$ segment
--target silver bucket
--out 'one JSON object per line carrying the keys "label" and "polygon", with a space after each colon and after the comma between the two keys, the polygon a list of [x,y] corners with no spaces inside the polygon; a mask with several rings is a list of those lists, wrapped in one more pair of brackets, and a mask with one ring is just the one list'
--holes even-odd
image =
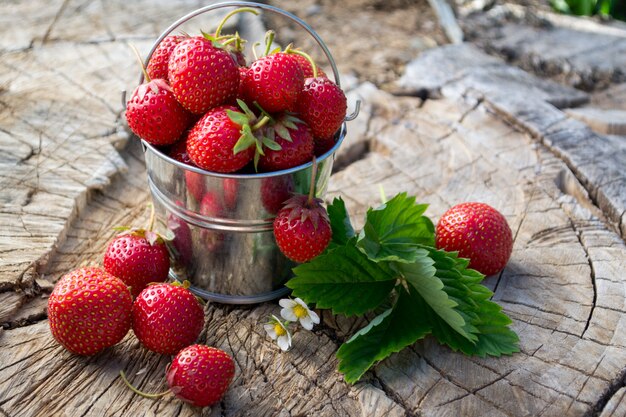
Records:
{"label": "silver bucket", "polygon": [[[296,265],[279,252],[273,234],[273,220],[281,202],[295,192],[306,194],[311,183],[312,162],[291,169],[269,173],[227,174],[213,173],[178,162],[151,145],[143,141],[149,185],[157,216],[159,232],[173,236],[174,260],[170,273],[172,279],[189,281],[193,292],[207,300],[230,304],[253,304],[271,300],[285,295],[288,291],[284,284],[292,275],[291,268]],[[166,29],[155,43],[147,58],[146,63],[162,39],[182,24],[199,15],[219,8],[238,7],[252,7],[276,13],[294,21],[311,35],[318,43],[331,65],[337,85],[340,79],[332,56],[321,39],[304,21],[289,13],[269,5],[246,2],[225,2],[201,8],[183,17]],[[332,169],[335,153],[346,135],[345,122],[338,133],[337,142],[332,149],[317,158],[318,169],[315,181],[315,193],[318,198],[325,194]]]}

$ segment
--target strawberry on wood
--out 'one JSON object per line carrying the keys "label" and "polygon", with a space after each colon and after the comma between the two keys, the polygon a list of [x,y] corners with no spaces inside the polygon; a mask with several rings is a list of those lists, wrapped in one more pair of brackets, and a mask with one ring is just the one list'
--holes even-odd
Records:
{"label": "strawberry on wood", "polygon": [[56,284],[48,300],[48,315],[51,332],[54,338],[70,352],[80,355],[93,355],[119,342],[127,333],[130,327],[131,321],[132,298],[127,286],[120,279],[97,267],[87,267],[77,269],[66,274]]}
{"label": "strawberry on wood", "polygon": [[132,327],[133,331],[144,347],[157,353],[172,355],[176,353],[181,349],[195,342],[204,326],[204,314],[202,306],[190,290],[183,286],[166,283],[149,285],[139,295],[134,302],[132,308]]}
{"label": "strawberry on wood", "polygon": [[227,353],[217,348],[196,344],[181,350],[174,358],[166,373],[166,378],[171,391],[180,399],[194,406],[203,407],[215,404],[223,397],[234,377],[235,367],[233,360]]}
{"label": "strawberry on wood", "polygon": [[494,208],[484,203],[469,202],[456,205],[448,210],[440,219],[436,228],[436,246],[447,251],[458,251],[459,256],[470,260],[469,267],[475,269],[485,275],[493,275],[501,271],[507,263],[511,254],[513,245],[512,232],[504,216]]}
{"label": "strawberry on wood", "polygon": [[162,282],[168,279],[170,265],[169,254],[164,241],[156,233],[140,229],[125,232],[117,236],[108,244],[104,256],[103,264],[106,271],[122,280],[130,289],[134,298],[151,282]]}

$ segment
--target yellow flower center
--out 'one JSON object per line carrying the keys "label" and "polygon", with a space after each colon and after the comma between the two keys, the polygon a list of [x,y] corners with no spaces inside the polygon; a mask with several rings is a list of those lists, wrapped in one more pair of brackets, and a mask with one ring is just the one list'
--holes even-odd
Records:
{"label": "yellow flower center", "polygon": [[286,335],[286,331],[284,327],[281,324],[277,323],[274,326],[274,330],[277,336],[278,337]]}
{"label": "yellow flower center", "polygon": [[297,318],[299,318],[299,319],[307,316],[308,314],[307,309],[300,305],[301,304],[296,304],[298,305],[294,306],[293,311]]}

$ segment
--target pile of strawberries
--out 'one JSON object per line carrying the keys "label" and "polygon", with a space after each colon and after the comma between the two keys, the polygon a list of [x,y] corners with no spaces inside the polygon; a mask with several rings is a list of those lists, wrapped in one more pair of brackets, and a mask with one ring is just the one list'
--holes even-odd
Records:
{"label": "pile of strawberries", "polygon": [[233,11],[226,16],[214,34],[201,36],[171,35],[164,38],[154,51],[144,72],[145,82],[135,90],[127,104],[126,117],[132,131],[148,143],[161,147],[166,154],[182,162],[209,171],[223,173],[277,171],[299,166],[328,151],[334,146],[337,133],[345,119],[347,104],[343,91],[320,70],[307,53],[288,45],[284,50],[273,49],[274,32],[268,31],[265,41],[265,53],[248,65],[243,53],[245,42],[238,34],[222,35],[221,29],[228,18],[237,13],[246,12],[259,13],[253,8],[242,8]]}
{"label": "pile of strawberries", "polygon": [[195,406],[207,406],[215,403],[223,396],[234,376],[235,370],[232,358],[225,352],[219,349],[195,343],[204,326],[204,312],[202,304],[190,291],[187,284],[166,284],[170,265],[169,253],[163,238],[149,229],[129,229],[117,236],[108,244],[103,261],[104,268],[96,267],[83,267],[67,273],[57,283],[49,298],[48,307],[49,324],[53,337],[70,352],[80,355],[93,355],[120,342],[131,329],[143,346],[149,350],[164,355],[175,355],[166,372],[166,379],[172,392],[179,398]]}

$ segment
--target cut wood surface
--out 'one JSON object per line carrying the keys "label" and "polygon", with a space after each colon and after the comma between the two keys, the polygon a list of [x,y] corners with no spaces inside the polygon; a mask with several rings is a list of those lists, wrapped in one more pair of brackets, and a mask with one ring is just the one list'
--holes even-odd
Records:
{"label": "cut wood surface", "polygon": [[282,353],[262,329],[268,315],[280,311],[276,302],[243,307],[211,303],[205,307],[206,324],[199,341],[223,349],[235,357],[236,378],[223,400],[212,408],[196,409],[168,396],[156,401],[139,397],[125,387],[118,375],[122,369],[142,391],[157,392],[166,388],[163,376],[170,358],[144,350],[131,331],[121,343],[93,357],[78,357],[67,352],[52,339],[46,318],[46,297],[59,277],[78,266],[101,263],[103,251],[118,225],[142,225],[146,220],[146,203],[150,200],[141,146],[124,128],[120,90],[132,90],[137,80],[137,66],[126,43],[131,40],[144,54],[161,30],[176,18],[201,5],[197,2],[51,2],[39,8],[21,1],[0,4],[2,31],[0,38],[0,208],[0,353],[0,415],[13,416],[418,416],[624,416],[624,379],[626,375],[626,266],[625,143],[620,136],[602,136],[559,109],[584,104],[590,99],[586,93],[532,76],[466,44],[425,53],[408,66],[400,86],[405,95],[392,95],[365,81],[349,91],[349,100],[362,99],[361,115],[348,125],[348,136],[338,154],[327,197],[342,196],[358,228],[368,207],[379,204],[381,186],[389,197],[404,190],[430,206],[427,213],[434,221],[453,204],[470,200],[486,202],[501,211],[509,220],[515,239],[513,255],[503,273],[485,279],[521,337],[521,352],[508,357],[482,359],[455,353],[428,338],[381,362],[356,385],[347,385],[336,370],[339,345],[366,322],[322,313],[322,324],[312,332],[296,332],[292,350]]}

